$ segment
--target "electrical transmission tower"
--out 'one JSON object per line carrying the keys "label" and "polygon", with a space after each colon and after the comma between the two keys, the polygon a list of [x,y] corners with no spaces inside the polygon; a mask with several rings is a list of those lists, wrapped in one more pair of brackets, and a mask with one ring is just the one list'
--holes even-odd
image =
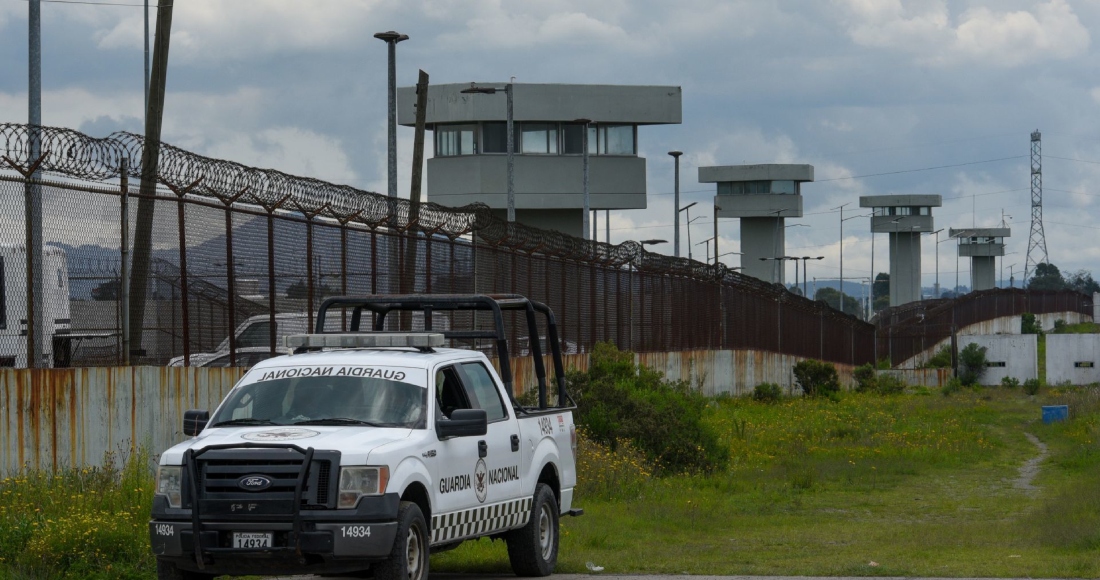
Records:
{"label": "electrical transmission tower", "polygon": [[1041,144],[1041,133],[1037,130],[1031,133],[1031,227],[1025,264],[1024,283],[1033,275],[1038,264],[1045,263],[1049,261],[1043,224],[1042,195]]}

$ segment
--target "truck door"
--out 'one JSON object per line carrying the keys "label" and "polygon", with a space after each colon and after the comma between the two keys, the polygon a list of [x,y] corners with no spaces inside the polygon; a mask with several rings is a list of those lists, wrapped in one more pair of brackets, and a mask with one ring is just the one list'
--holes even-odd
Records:
{"label": "truck door", "polygon": [[[432,544],[447,543],[470,535],[471,514],[480,505],[474,485],[475,473],[479,459],[479,442],[486,438],[474,436],[445,439],[424,451],[424,461],[433,479],[433,512],[430,526],[432,533]],[[446,420],[454,410],[474,408],[467,395],[458,371],[455,366],[444,366],[435,372],[435,383],[432,387],[435,398],[435,421]]]}
{"label": "truck door", "polygon": [[501,388],[494,380],[491,373],[481,361],[461,362],[457,366],[468,396],[473,406],[486,410],[488,421],[485,455],[478,463],[474,483],[479,503],[489,505],[519,498],[522,493],[521,478],[521,446],[518,422],[501,396]]}

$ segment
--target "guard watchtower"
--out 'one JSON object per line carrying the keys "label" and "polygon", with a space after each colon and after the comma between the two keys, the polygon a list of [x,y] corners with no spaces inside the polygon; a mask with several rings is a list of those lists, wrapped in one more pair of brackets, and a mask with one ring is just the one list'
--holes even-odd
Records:
{"label": "guard watchtower", "polygon": [[872,208],[871,233],[887,233],[889,238],[890,307],[921,300],[921,234],[934,231],[932,207],[942,207],[942,195],[881,195],[881,196],[860,196],[860,207]]}
{"label": "guard watchtower", "polygon": [[802,183],[814,181],[814,166],[806,164],[759,164],[745,165],[699,167],[699,183],[717,183],[717,194],[714,199],[716,217],[740,218],[740,227],[743,273],[772,283],[784,283],[784,269],[781,265],[785,255],[785,219],[803,217]]}
{"label": "guard watchtower", "polygon": [[996,257],[1003,257],[1005,253],[1005,245],[1004,238],[1010,237],[1011,233],[1010,228],[980,228],[958,229],[951,228],[949,231],[950,237],[958,239],[958,253],[960,257],[967,257],[971,258],[972,276],[972,286],[974,291],[991,289],[996,286]]}

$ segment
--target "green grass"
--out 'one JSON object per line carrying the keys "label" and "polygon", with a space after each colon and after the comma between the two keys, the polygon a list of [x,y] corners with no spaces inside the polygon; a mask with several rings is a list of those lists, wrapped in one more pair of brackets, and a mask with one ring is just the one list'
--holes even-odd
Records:
{"label": "green grass", "polygon": [[151,578],[155,575],[154,560],[149,548],[148,527],[153,486],[148,453],[138,449],[124,466],[117,465],[112,454],[105,457],[104,468],[61,469],[55,472],[29,472],[0,480],[0,580],[39,579],[128,579]]}
{"label": "green grass", "polygon": [[1071,324],[1067,324],[1056,329],[1050,332],[1056,334],[1095,334],[1100,333],[1100,323],[1090,322],[1081,322],[1083,323]]}
{"label": "green grass", "polygon": [[[593,494],[581,483],[576,504],[587,512],[583,517],[563,520],[559,572],[584,572],[586,561],[605,567],[606,572],[798,575],[1096,577],[1100,572],[1100,405],[1092,391],[1049,391],[1032,401],[1017,390],[965,390],[950,397],[911,395],[888,397],[848,394],[839,402],[796,400],[770,406],[742,400],[720,400],[712,406],[709,420],[722,431],[733,456],[731,469],[713,476],[654,478],[641,473],[615,498],[604,484]],[[433,557],[434,571],[508,572],[504,544],[482,540]],[[1049,445],[1050,454],[1034,483],[1041,489],[1033,493],[1014,487],[1020,465],[1039,453],[1023,433],[1031,432]],[[1040,405],[1067,401],[1075,411],[1072,421],[1057,425],[1039,424]],[[598,464],[613,464],[620,482],[632,458],[609,462],[601,450],[587,450],[600,456]],[[599,469],[589,465],[580,471],[584,479]]]}
{"label": "green grass", "polygon": [[[586,510],[584,517],[563,519],[559,572],[584,572],[588,561],[610,572],[797,575],[1069,577],[1100,577],[1100,390],[1047,388],[1033,400],[1017,389],[964,390],[947,398],[934,392],[886,397],[848,393],[840,401],[791,399],[772,405],[726,398],[711,402],[706,417],[730,451],[730,468],[709,476],[655,476],[638,449],[623,443],[615,451],[582,439],[578,469],[582,476],[575,505]],[[153,578],[146,527],[152,487],[147,455],[140,453],[125,466],[26,474],[0,481],[0,579],[61,578]],[[510,572],[504,543],[481,540],[432,557],[433,570],[472,573]],[[1023,433],[1033,433],[1050,448],[1031,492],[1015,487],[1019,466],[1039,453]],[[1050,425],[1039,422],[1041,404],[1069,404],[1071,421]]]}

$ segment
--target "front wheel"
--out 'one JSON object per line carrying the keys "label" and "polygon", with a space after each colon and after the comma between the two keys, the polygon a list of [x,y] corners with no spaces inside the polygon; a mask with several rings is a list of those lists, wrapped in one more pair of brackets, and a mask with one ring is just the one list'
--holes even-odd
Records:
{"label": "front wheel", "polygon": [[418,505],[412,502],[401,502],[398,514],[398,528],[394,544],[390,557],[384,562],[374,566],[374,576],[376,580],[427,580],[429,567],[429,535],[425,519]]}
{"label": "front wheel", "polygon": [[174,563],[164,561],[157,559],[157,580],[212,580],[216,576],[209,574],[188,571],[179,569]]}
{"label": "front wheel", "polygon": [[556,566],[559,535],[559,514],[558,505],[553,491],[546,484],[538,483],[535,489],[531,514],[528,523],[523,527],[508,533],[506,540],[510,562],[514,572],[517,576],[538,577],[552,575]]}

